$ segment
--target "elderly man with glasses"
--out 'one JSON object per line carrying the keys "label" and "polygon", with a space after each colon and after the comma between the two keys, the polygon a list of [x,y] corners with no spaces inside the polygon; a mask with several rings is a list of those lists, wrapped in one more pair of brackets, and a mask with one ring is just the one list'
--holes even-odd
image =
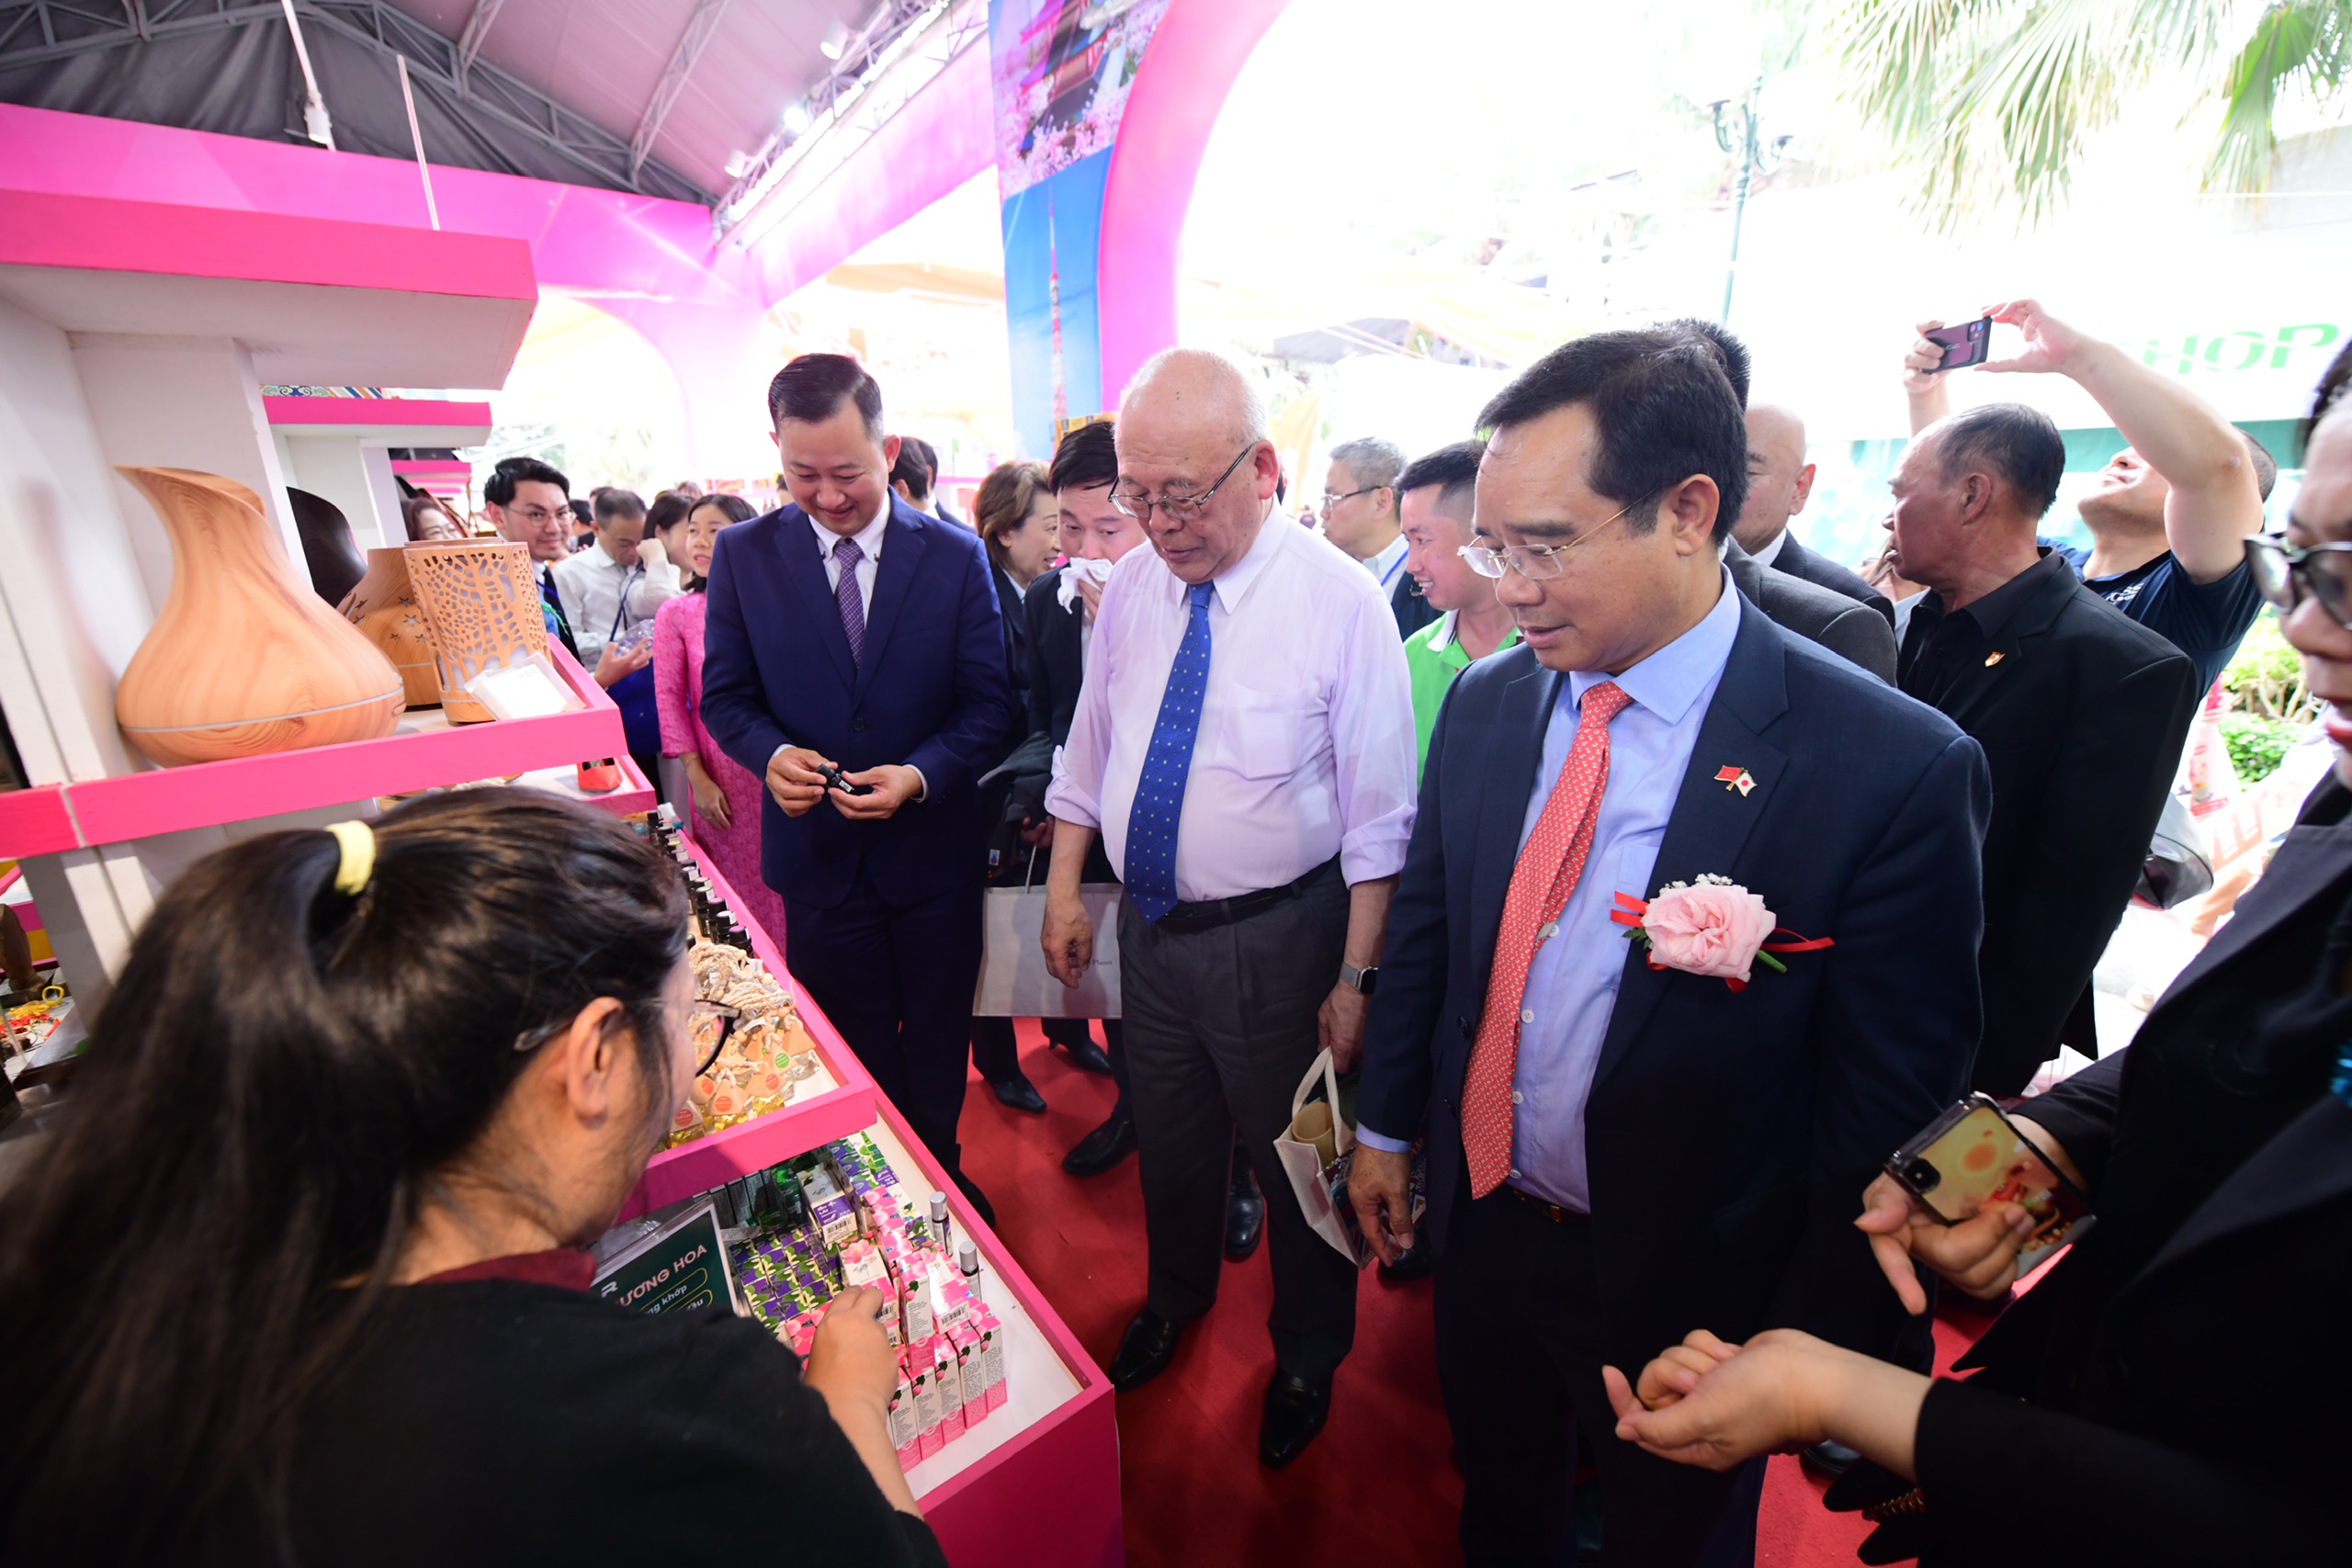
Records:
{"label": "elderly man with glasses", "polygon": [[1050,968],[1069,985],[1083,977],[1094,945],[1078,888],[1085,853],[1098,833],[1125,886],[1117,931],[1126,1055],[1146,1206],[1150,1282],[1109,1370],[1115,1387],[1132,1390],[1170,1364],[1183,1326],[1209,1311],[1218,1288],[1231,1142],[1238,1127],[1265,1192],[1273,1281],[1274,1374],[1263,1402],[1259,1457],[1276,1468],[1295,1459],[1324,1425],[1334,1371],[1352,1343],[1356,1267],[1309,1226],[1272,1145],[1291,1120],[1293,1094],[1326,1046],[1343,1073],[1358,1057],[1387,909],[1413,819],[1414,730],[1406,663],[1384,593],[1363,568],[1325,539],[1272,516],[1278,466],[1262,401],[1244,372],[1215,354],[1172,349],[1146,365],[1126,391],[1116,425],[1116,506],[1143,522],[1152,547],[1122,558],[1102,594],[1075,716],[1046,801],[1057,819],[1043,942]]}
{"label": "elderly man with glasses", "polygon": [[[1779,626],[1736,592],[1719,554],[1747,483],[1746,428],[1720,345],[1671,328],[1596,334],[1547,354],[1487,405],[1468,559],[1496,581],[1523,642],[1470,665],[1453,684],[1432,737],[1365,1046],[1350,1195],[1363,1231],[1388,1261],[1426,1228],[1437,1253],[1434,1303],[1439,1371],[1464,1485],[1461,1541],[1470,1564],[1565,1562],[1578,1448],[1596,1461],[1611,1568],[1751,1560],[1761,1461],[1731,1475],[1679,1468],[1617,1439],[1603,1377],[1705,1324],[1732,1341],[1780,1325],[1920,1367],[1930,1347],[1878,1273],[1854,1197],[1888,1155],[1959,1096],[1977,1038],[1978,844],[1990,803],[1984,759],[1953,722]],[[1417,1224],[1408,1196],[1408,1149],[1426,1135],[1428,1211]]]}

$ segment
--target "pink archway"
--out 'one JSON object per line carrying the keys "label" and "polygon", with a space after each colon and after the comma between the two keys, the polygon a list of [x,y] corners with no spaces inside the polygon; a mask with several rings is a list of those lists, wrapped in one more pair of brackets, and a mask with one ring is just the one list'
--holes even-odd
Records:
{"label": "pink archway", "polygon": [[1238,73],[1289,0],[1174,0],[1153,36],[1128,99],[1104,189],[1098,252],[1097,287],[1101,315],[1101,381],[1104,407],[1114,409],[1132,373],[1151,355],[1178,342],[1176,272],[1183,224],[1207,141]]}

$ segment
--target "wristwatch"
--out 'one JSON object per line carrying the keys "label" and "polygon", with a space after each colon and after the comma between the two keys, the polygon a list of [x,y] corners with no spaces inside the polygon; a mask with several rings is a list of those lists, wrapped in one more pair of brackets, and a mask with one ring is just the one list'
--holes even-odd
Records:
{"label": "wristwatch", "polygon": [[1342,961],[1340,975],[1340,983],[1367,997],[1374,993],[1378,973],[1378,966],[1357,966]]}

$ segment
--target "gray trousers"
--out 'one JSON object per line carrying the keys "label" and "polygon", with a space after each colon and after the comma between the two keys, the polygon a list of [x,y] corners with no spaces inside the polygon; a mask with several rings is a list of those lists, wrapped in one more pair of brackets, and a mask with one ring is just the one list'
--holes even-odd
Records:
{"label": "gray trousers", "polygon": [[1335,865],[1294,897],[1211,931],[1180,933],[1145,923],[1130,902],[1122,901],[1119,931],[1125,1043],[1138,1142],[1148,1246],[1148,1308],[1178,1324],[1205,1314],[1216,1298],[1221,1271],[1232,1140],[1238,1129],[1264,1195],[1275,1298],[1269,1324],[1280,1371],[1315,1379],[1329,1376],[1352,1345],[1356,1269],[1308,1227],[1272,1145],[1288,1125],[1292,1095],[1318,1051],[1317,1011],[1337,980],[1346,931],[1350,895]]}

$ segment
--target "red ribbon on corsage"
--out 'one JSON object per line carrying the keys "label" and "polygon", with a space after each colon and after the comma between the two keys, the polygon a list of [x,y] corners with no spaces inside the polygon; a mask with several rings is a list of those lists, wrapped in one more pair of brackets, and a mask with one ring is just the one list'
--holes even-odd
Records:
{"label": "red ribbon on corsage", "polygon": [[[1760,897],[1720,876],[1702,876],[1693,884],[1668,884],[1655,898],[1646,901],[1623,892],[1614,894],[1611,921],[1629,928],[1626,936],[1648,948],[1647,962],[1653,970],[1673,969],[1723,978],[1734,993],[1745,989],[1753,964],[1759,962],[1778,973],[1788,972],[1776,954],[1815,951],[1834,946],[1834,938],[1809,939],[1776,923]],[[1792,939],[1779,942],[1768,940],[1778,935]]]}

